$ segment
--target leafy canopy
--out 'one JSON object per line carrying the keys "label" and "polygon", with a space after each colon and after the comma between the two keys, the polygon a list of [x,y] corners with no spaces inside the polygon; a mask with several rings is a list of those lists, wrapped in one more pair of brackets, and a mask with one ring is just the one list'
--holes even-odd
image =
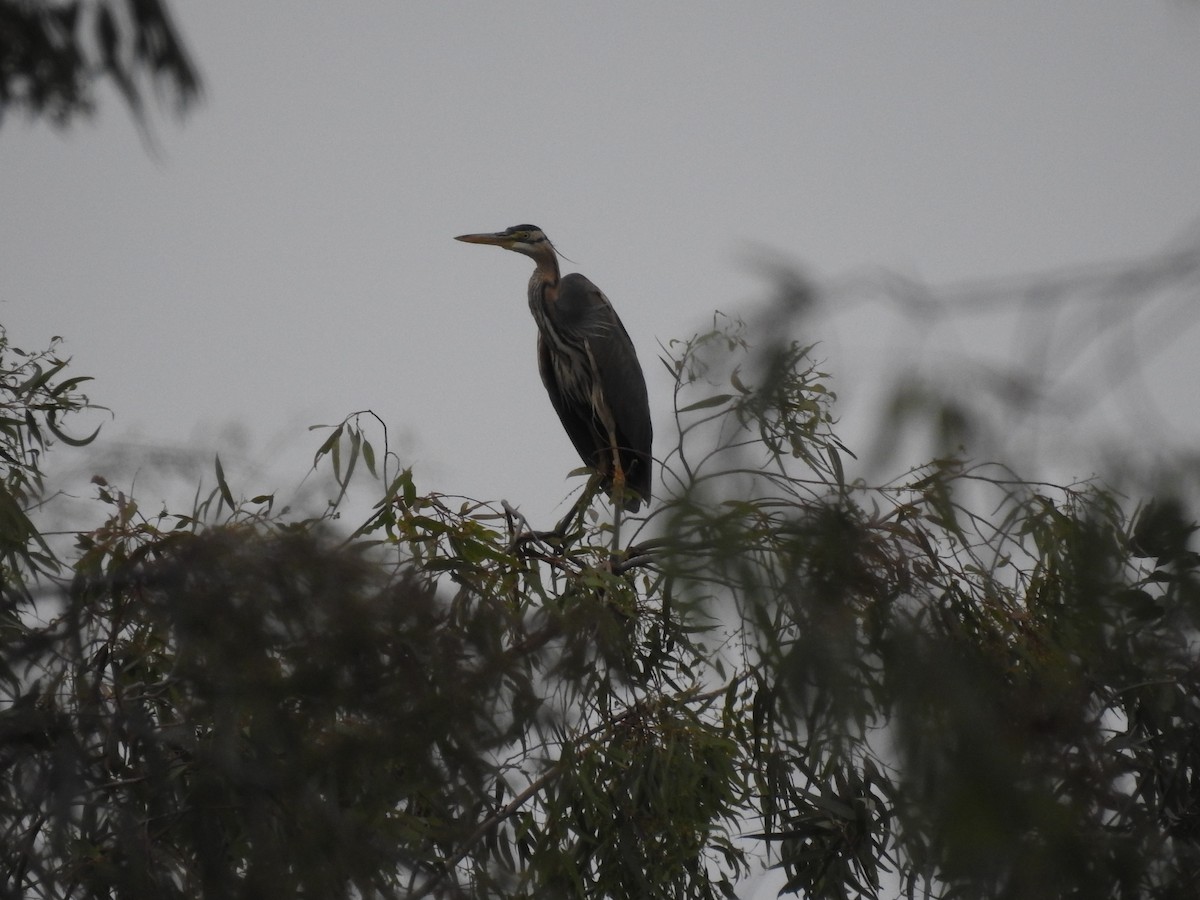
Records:
{"label": "leafy canopy", "polygon": [[[333,499],[322,514],[305,518],[278,507],[269,492],[244,499],[217,461],[214,486],[186,512],[146,514],[130,494],[96,480],[105,520],[57,556],[37,529],[31,512],[47,489],[40,455],[89,404],[61,360],[0,345],[3,596],[0,620],[0,878],[7,895],[35,897],[726,897],[765,860],[783,870],[787,891],[815,898],[920,896],[978,898],[1192,896],[1200,866],[1200,670],[1195,649],[1200,606],[1190,513],[1182,496],[1133,504],[1096,483],[1042,484],[947,453],[884,484],[852,477],[853,456],[836,435],[835,394],[806,347],[776,338],[752,348],[741,325],[718,316],[711,331],[665,347],[662,359],[675,381],[672,446],[658,448],[665,488],[645,518],[624,520],[618,537],[601,502],[556,534],[536,533],[514,508],[426,491],[390,452],[378,420],[357,413],[327,433],[313,463],[331,473]],[[367,475],[381,488],[372,508],[347,532],[352,480]]]}

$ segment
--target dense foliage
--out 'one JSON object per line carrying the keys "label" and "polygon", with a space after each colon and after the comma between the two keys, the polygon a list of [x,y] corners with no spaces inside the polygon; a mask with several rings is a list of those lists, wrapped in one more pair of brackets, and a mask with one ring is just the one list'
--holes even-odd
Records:
{"label": "dense foliage", "polygon": [[[1171,495],[1138,505],[1095,484],[1028,484],[1004,469],[942,456],[886,485],[846,477],[851,455],[834,434],[834,395],[804,347],[782,341],[755,352],[737,325],[718,318],[712,332],[670,346],[662,359],[676,378],[674,443],[657,446],[665,486],[648,515],[613,526],[601,500],[557,535],[534,532],[515,509],[423,491],[382,445],[372,418],[355,415],[328,434],[315,459],[332,473],[334,498],[326,514],[306,519],[277,508],[270,494],[241,499],[217,463],[216,486],[187,512],[146,515],[128,493],[95,479],[106,518],[57,559],[29,516],[45,486],[40,454],[88,406],[60,359],[1,346],[4,588],[0,620],[0,891],[11,897],[697,897],[730,896],[765,857],[784,870],[788,890],[813,898],[920,896],[982,898],[1193,896],[1200,871],[1200,597],[1186,501]],[[362,475],[379,478],[379,501],[350,534],[343,528],[347,487]]]}

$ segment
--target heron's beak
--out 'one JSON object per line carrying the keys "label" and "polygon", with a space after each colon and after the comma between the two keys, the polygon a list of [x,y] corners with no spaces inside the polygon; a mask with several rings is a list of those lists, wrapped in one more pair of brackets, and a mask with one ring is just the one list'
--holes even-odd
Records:
{"label": "heron's beak", "polygon": [[458,236],[454,239],[461,241],[471,243],[493,245],[504,247],[510,246],[513,242],[512,236],[502,232],[500,233],[489,233],[467,234]]}

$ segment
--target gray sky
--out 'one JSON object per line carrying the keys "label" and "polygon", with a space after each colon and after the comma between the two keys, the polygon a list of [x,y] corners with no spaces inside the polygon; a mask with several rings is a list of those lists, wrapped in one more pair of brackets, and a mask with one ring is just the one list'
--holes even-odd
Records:
{"label": "gray sky", "polygon": [[[512,501],[538,519],[559,512],[577,459],[539,385],[524,290],[531,265],[518,255],[453,242],[452,235],[533,221],[611,298],[638,346],[661,425],[670,406],[656,344],[703,328],[714,308],[737,311],[767,291],[748,259],[767,247],[827,278],[880,264],[935,284],[1145,255],[1162,249],[1196,225],[1200,171],[1200,17],[1192,4],[1125,0],[922,2],[313,3],[224,2],[171,4],[206,79],[206,101],[180,128],[164,116],[154,123],[161,154],[148,156],[124,110],[106,93],[99,118],[62,133],[9,118],[0,132],[0,314],[15,344],[30,347],[61,333],[77,373],[96,376],[90,395],[117,413],[103,440],[143,447],[218,448],[234,424],[248,435],[243,454],[261,464],[288,446],[300,469],[320,441],[304,429],[368,407],[384,418],[421,488]],[[846,400],[898,326],[868,307],[822,338]],[[1165,362],[1164,381],[1195,398],[1197,335],[1190,335]],[[250,493],[295,484],[295,469],[243,487]]]}

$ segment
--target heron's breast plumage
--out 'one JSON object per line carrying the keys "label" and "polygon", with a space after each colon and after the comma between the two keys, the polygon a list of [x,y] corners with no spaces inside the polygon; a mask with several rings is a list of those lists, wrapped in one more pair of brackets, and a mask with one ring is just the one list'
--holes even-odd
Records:
{"label": "heron's breast plumage", "polygon": [[594,359],[588,346],[588,330],[577,327],[582,323],[574,323],[574,328],[563,328],[557,306],[556,285],[535,278],[530,289],[530,308],[540,333],[540,339],[548,344],[555,377],[559,390],[573,401],[595,407],[598,401],[599,381],[596,376]]}

